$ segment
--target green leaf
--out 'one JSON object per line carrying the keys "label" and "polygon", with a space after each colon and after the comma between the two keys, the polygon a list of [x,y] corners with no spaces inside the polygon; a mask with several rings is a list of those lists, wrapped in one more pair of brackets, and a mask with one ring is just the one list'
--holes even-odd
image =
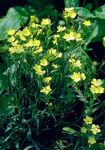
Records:
{"label": "green leaf", "polygon": [[84,150],[105,150],[105,145],[103,144],[95,144],[90,147],[86,146],[88,147],[84,147]]}
{"label": "green leaf", "polygon": [[28,146],[23,150],[29,150],[33,148],[33,146],[31,145],[29,146]]}
{"label": "green leaf", "polygon": [[105,19],[105,5],[102,6],[93,11],[93,13],[97,18],[101,19]]}
{"label": "green leaf", "polygon": [[78,12],[76,13],[81,17],[88,19],[89,18],[96,18],[90,11],[82,7],[78,7],[74,9]]}
{"label": "green leaf", "polygon": [[92,10],[93,9],[93,5],[91,3],[87,3],[84,7],[88,10]]}
{"label": "green leaf", "polygon": [[9,98],[5,96],[0,96],[0,114],[7,113],[9,104]]}
{"label": "green leaf", "polygon": [[1,19],[0,20],[0,40],[3,40],[7,38],[7,33],[8,29],[12,28],[13,29],[17,30],[23,25],[24,25],[28,17],[28,12],[26,11],[27,10],[21,7],[15,6],[17,7],[12,8],[12,7],[8,10],[7,15]]}
{"label": "green leaf", "polygon": [[73,7],[78,7],[79,5],[79,0],[64,0],[65,6],[66,8]]}
{"label": "green leaf", "polygon": [[105,34],[105,20],[100,19],[96,19],[94,23],[93,22],[93,26],[95,27],[91,28],[91,33],[88,39],[88,42],[86,43],[90,43],[92,41],[101,41],[103,37]]}
{"label": "green leaf", "polygon": [[6,75],[4,75],[4,71],[6,70],[6,67],[4,63],[0,63],[0,93],[2,93],[2,91],[7,89],[8,85],[8,83]]}
{"label": "green leaf", "polygon": [[67,133],[68,134],[75,134],[76,132],[77,131],[69,127],[63,127],[63,132]]}

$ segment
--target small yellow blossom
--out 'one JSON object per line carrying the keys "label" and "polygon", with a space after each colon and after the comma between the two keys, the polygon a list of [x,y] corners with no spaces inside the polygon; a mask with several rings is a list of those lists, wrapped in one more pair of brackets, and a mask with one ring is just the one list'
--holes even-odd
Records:
{"label": "small yellow blossom", "polygon": [[15,41],[15,37],[14,36],[10,36],[12,37],[9,37],[7,41],[11,43]]}
{"label": "small yellow blossom", "polygon": [[55,56],[57,55],[57,50],[53,48],[52,48],[48,50],[48,53],[52,55],[56,55]]}
{"label": "small yellow blossom", "polygon": [[72,65],[74,67],[81,68],[82,64],[81,64],[80,60],[77,60],[73,58],[70,58],[69,61],[70,65]]}
{"label": "small yellow blossom", "polygon": [[14,35],[15,31],[14,29],[9,29],[7,32],[7,34],[11,36],[12,35]]}
{"label": "small yellow blossom", "polygon": [[88,139],[88,143],[91,144],[91,145],[96,143],[96,140],[94,136],[89,136]]}
{"label": "small yellow blossom", "polygon": [[33,22],[31,25],[32,28],[35,28],[36,26],[35,22],[34,24]]}
{"label": "small yellow blossom", "polygon": [[15,47],[16,46],[18,46],[18,40],[16,40],[10,44]]}
{"label": "small yellow blossom", "polygon": [[35,39],[33,40],[33,44],[35,47],[39,47],[41,43],[40,40]]}
{"label": "small yellow blossom", "polygon": [[71,76],[71,78],[74,82],[78,82],[82,80],[85,80],[86,78],[85,74],[83,73],[78,72],[74,72]]}
{"label": "small yellow blossom", "polygon": [[52,40],[53,44],[57,44],[56,45],[58,44],[58,39],[59,41],[60,35],[59,34],[55,34],[53,37],[53,42]]}
{"label": "small yellow blossom", "polygon": [[81,127],[81,131],[82,133],[86,133],[87,131],[88,130],[84,127]]}
{"label": "small yellow blossom", "polygon": [[39,21],[38,17],[34,16],[31,16],[30,18],[33,23],[34,21],[38,23]]}
{"label": "small yellow blossom", "polygon": [[44,82],[47,83],[49,83],[51,81],[52,77],[46,77],[45,79],[44,77]]}
{"label": "small yellow blossom", "polygon": [[34,57],[34,54],[37,54],[43,51],[43,48],[41,47],[39,47],[33,51],[32,54]]}
{"label": "small yellow blossom", "polygon": [[81,79],[84,80],[86,79],[86,77],[84,73],[81,73]]}
{"label": "small yellow blossom", "polygon": [[27,26],[25,29],[24,27],[23,34],[25,36],[30,36],[31,34],[31,33],[28,28]]}
{"label": "small yellow blossom", "polygon": [[8,51],[12,54],[13,53],[15,53],[15,48],[14,47],[10,47]]}
{"label": "small yellow blossom", "polygon": [[83,23],[83,25],[88,26],[92,25],[91,24],[90,20],[85,20]]}
{"label": "small yellow blossom", "polygon": [[65,8],[64,12],[64,16],[65,20],[67,18],[75,18],[77,14],[76,13],[73,7],[69,8]]}
{"label": "small yellow blossom", "polygon": [[56,69],[58,68],[58,65],[56,64],[52,64],[52,67]]}
{"label": "small yellow blossom", "polygon": [[51,20],[48,18],[44,19],[42,19],[41,24],[42,26],[46,26],[51,24]]}
{"label": "small yellow blossom", "polygon": [[62,37],[67,41],[71,41],[75,40],[75,36],[74,32],[71,31],[70,33],[64,33],[66,34]]}
{"label": "small yellow blossom", "polygon": [[43,66],[47,66],[48,65],[48,61],[47,60],[43,58],[43,59],[40,60],[40,65]]}
{"label": "small yellow blossom", "polygon": [[100,94],[104,93],[104,88],[100,86],[97,86],[97,87],[93,85],[91,85],[90,90],[93,94]]}
{"label": "small yellow blossom", "polygon": [[42,34],[43,29],[42,31],[42,29],[38,29],[37,34],[38,35]]}
{"label": "small yellow blossom", "polygon": [[102,80],[100,79],[93,79],[91,83],[95,86],[99,86],[103,84]]}
{"label": "small yellow blossom", "polygon": [[18,36],[20,40],[25,41],[26,41],[26,39],[23,34],[22,31],[19,30],[16,34],[16,36]]}
{"label": "small yellow blossom", "polygon": [[82,40],[81,34],[79,33],[75,33],[75,39],[77,42]]}
{"label": "small yellow blossom", "polygon": [[51,88],[49,84],[48,86],[44,87],[40,90],[40,92],[46,94],[44,95],[48,95],[51,91]]}
{"label": "small yellow blossom", "polygon": [[90,129],[95,136],[96,134],[101,132],[99,125],[92,124],[91,129]]}
{"label": "small yellow blossom", "polygon": [[33,41],[31,38],[26,44],[23,44],[27,47],[33,47],[34,46]]}
{"label": "small yellow blossom", "polygon": [[62,53],[60,52],[59,54],[58,52],[56,58],[61,58],[62,57]]}
{"label": "small yellow blossom", "polygon": [[87,124],[92,124],[93,120],[93,118],[88,116],[87,115],[85,119],[84,117],[84,122]]}
{"label": "small yellow blossom", "polygon": [[61,32],[65,30],[67,28],[64,26],[58,26],[57,28],[57,32]]}
{"label": "small yellow blossom", "polygon": [[39,53],[43,51],[43,49],[44,48],[40,47],[36,49],[38,50],[35,51],[35,53]]}
{"label": "small yellow blossom", "polygon": [[100,94],[104,93],[104,88],[101,86],[103,83],[101,79],[93,79],[91,83],[92,83],[91,88],[90,86],[90,91],[94,94]]}
{"label": "small yellow blossom", "polygon": [[14,47],[11,47],[10,46],[9,51],[11,54],[16,53],[20,53],[24,52],[24,49],[22,45],[18,45]]}
{"label": "small yellow blossom", "polygon": [[44,72],[46,71],[42,70],[41,65],[35,64],[33,68],[35,70],[36,74],[40,75],[44,75],[46,73]]}

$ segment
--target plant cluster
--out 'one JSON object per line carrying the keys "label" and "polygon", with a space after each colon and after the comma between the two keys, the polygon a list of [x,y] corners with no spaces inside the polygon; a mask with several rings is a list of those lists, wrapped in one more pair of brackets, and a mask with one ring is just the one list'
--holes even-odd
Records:
{"label": "plant cluster", "polygon": [[[9,101],[8,108],[9,112],[5,119],[9,122],[1,125],[6,127],[6,129],[0,140],[2,150],[9,149],[35,149],[39,150],[48,147],[51,149],[56,149],[62,147],[62,149],[78,149],[80,146],[82,150],[84,147],[89,148],[96,143],[103,143],[103,136],[102,132],[103,128],[102,124],[95,123],[94,115],[101,103],[99,96],[105,92],[105,81],[97,77],[96,71],[98,64],[97,62],[93,62],[87,53],[87,44],[88,40],[87,35],[88,30],[92,28],[92,20],[85,19],[77,14],[77,10],[73,7],[69,8],[65,8],[61,17],[63,22],[54,26],[54,22],[52,22],[50,18],[43,18],[42,20],[35,16],[31,16],[28,25],[17,31],[13,29],[9,29],[7,33],[9,37],[5,40],[3,48],[3,55],[7,70],[4,73],[8,81],[8,89],[2,92]],[[66,113],[71,111],[72,107],[78,102],[82,104],[82,114],[79,119],[79,120],[74,117],[74,122],[66,122],[64,119]],[[50,135],[55,129],[55,135],[47,142],[48,139],[43,140],[43,136],[47,131]],[[64,135],[68,135],[71,138],[66,139]],[[63,137],[63,139],[56,134],[60,133]],[[103,39],[103,43],[105,46],[105,36]],[[76,127],[76,120],[79,128]],[[2,114],[1,118],[6,115]]]}

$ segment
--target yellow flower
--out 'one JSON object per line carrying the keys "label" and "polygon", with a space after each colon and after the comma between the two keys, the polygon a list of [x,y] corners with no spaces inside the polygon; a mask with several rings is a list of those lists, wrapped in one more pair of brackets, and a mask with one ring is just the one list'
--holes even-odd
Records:
{"label": "yellow flower", "polygon": [[71,31],[70,33],[64,33],[66,34],[62,37],[67,41],[71,41],[75,40],[75,36],[74,32]]}
{"label": "yellow flower", "polygon": [[96,140],[94,136],[89,136],[88,139],[88,143],[91,144],[95,144],[96,142]]}
{"label": "yellow flower", "polygon": [[99,94],[100,92],[100,94],[104,93],[104,88],[101,86],[103,83],[101,79],[93,79],[91,83],[92,83],[91,88],[90,86],[90,91],[94,94]]}
{"label": "yellow flower", "polygon": [[32,28],[35,28],[36,26],[35,22],[34,24],[33,22],[31,25]]}
{"label": "yellow flower", "polygon": [[84,80],[86,79],[86,77],[84,73],[81,73],[81,79]]}
{"label": "yellow flower", "polygon": [[93,120],[93,118],[88,116],[87,115],[85,119],[84,117],[84,122],[87,124],[92,124]]}
{"label": "yellow flower", "polygon": [[56,44],[57,46],[58,40],[60,36],[59,34],[55,34],[53,37],[53,42],[52,40],[53,44]]}
{"label": "yellow flower", "polygon": [[49,83],[51,81],[52,77],[46,77],[45,79],[44,77],[44,82],[47,83]]}
{"label": "yellow flower", "polygon": [[52,48],[48,50],[48,53],[52,55],[56,55],[55,56],[57,55],[57,50],[53,48]]}
{"label": "yellow flower", "polygon": [[75,18],[77,14],[75,13],[77,12],[75,12],[73,7],[69,8],[65,8],[64,13],[64,18]]}
{"label": "yellow flower", "polygon": [[11,43],[15,41],[15,37],[14,36],[10,36],[12,37],[9,37],[7,41]]}
{"label": "yellow flower", "polygon": [[83,73],[77,72],[79,73],[75,72],[71,75],[71,79],[75,82],[78,82],[82,80],[85,80],[86,78],[85,74]]}
{"label": "yellow flower", "polygon": [[65,30],[66,28],[67,27],[59,26],[57,28],[57,32],[61,32]]}
{"label": "yellow flower", "polygon": [[25,36],[30,36],[31,34],[31,33],[28,28],[27,26],[25,29],[24,27],[23,34]]}
{"label": "yellow flower", "polygon": [[15,53],[15,48],[14,47],[10,47],[8,51],[12,54],[13,53]]}
{"label": "yellow flower", "polygon": [[40,40],[34,39],[33,44],[35,47],[39,47],[41,43]]}
{"label": "yellow flower", "polygon": [[38,23],[39,21],[38,17],[34,16],[31,16],[30,18],[33,23],[34,21]]}
{"label": "yellow flower", "polygon": [[12,43],[10,44],[15,47],[16,46],[18,46],[18,40],[17,40]]}
{"label": "yellow flower", "polygon": [[34,54],[37,54],[43,51],[43,49],[44,48],[40,47],[38,48],[34,51],[33,51],[32,55],[34,56]]}
{"label": "yellow flower", "polygon": [[52,68],[53,66],[56,70],[58,67],[58,65],[56,64],[52,64]]}
{"label": "yellow flower", "polygon": [[81,64],[80,60],[78,60],[75,62],[75,66],[81,68],[82,64]]}
{"label": "yellow flower", "polygon": [[33,68],[35,70],[36,74],[40,75],[44,75],[45,73],[44,69],[43,71],[40,65],[36,64],[35,64]]}
{"label": "yellow flower", "polygon": [[51,20],[48,18],[44,19],[42,19],[41,24],[43,26],[50,25],[51,24]]}
{"label": "yellow flower", "polygon": [[61,52],[57,54],[56,58],[61,58],[62,57],[62,53]]}
{"label": "yellow flower", "polygon": [[96,134],[101,132],[99,125],[92,124],[91,129],[90,129],[95,136]]}
{"label": "yellow flower", "polygon": [[81,34],[79,33],[75,33],[75,39],[77,42],[82,40]]}
{"label": "yellow flower", "polygon": [[42,31],[42,29],[38,29],[37,34],[38,35],[42,34],[43,29]]}
{"label": "yellow flower", "polygon": [[104,93],[104,88],[100,86],[97,86],[97,87],[93,85],[91,85],[90,90],[93,94],[100,94]]}
{"label": "yellow flower", "polygon": [[22,45],[18,45],[14,47],[11,47],[10,46],[9,51],[12,55],[12,53],[20,53],[24,52],[24,49]]}
{"label": "yellow flower", "polygon": [[7,32],[7,34],[11,36],[12,35],[14,35],[15,31],[14,29],[9,29]]}
{"label": "yellow flower", "polygon": [[91,83],[95,86],[99,86],[103,84],[102,80],[100,79],[93,79]]}
{"label": "yellow flower", "polygon": [[88,130],[84,127],[81,127],[81,131],[82,133],[86,133],[87,131]]}
{"label": "yellow flower", "polygon": [[88,26],[92,25],[91,24],[90,20],[85,20],[83,23],[83,25]]}
{"label": "yellow flower", "polygon": [[17,36],[21,39],[19,40],[26,41],[26,39],[23,34],[22,31],[19,30],[16,34],[16,36]]}
{"label": "yellow flower", "polygon": [[69,60],[70,65],[72,65],[74,67],[81,68],[82,64],[81,64],[80,60],[75,60],[75,59],[71,57]]}
{"label": "yellow flower", "polygon": [[43,66],[47,66],[48,65],[48,61],[47,60],[43,58],[43,59],[40,60],[40,65]]}
{"label": "yellow flower", "polygon": [[48,95],[51,91],[50,85],[49,85],[45,87],[43,87],[40,91],[40,92],[46,94],[44,95]]}
{"label": "yellow flower", "polygon": [[33,47],[34,46],[33,41],[31,38],[26,44],[23,44],[27,47]]}

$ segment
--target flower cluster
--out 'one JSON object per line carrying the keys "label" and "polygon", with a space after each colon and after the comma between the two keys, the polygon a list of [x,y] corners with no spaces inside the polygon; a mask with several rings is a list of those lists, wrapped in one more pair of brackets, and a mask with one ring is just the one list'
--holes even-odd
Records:
{"label": "flower cluster", "polygon": [[92,85],[91,85],[90,89],[93,94],[99,94],[104,93],[104,88],[102,86],[103,83],[101,79],[93,79],[91,82]]}
{"label": "flower cluster", "polygon": [[70,18],[74,19],[76,16],[77,15],[73,7],[69,8],[65,8],[64,13],[64,17],[65,19]]}
{"label": "flower cluster", "polygon": [[[68,108],[73,101],[81,100],[87,108],[84,112],[87,116],[84,119],[84,124],[81,128],[81,135],[87,139],[89,144],[93,144],[96,143],[97,137],[101,131],[99,125],[93,124],[93,118],[87,115],[92,114],[91,110],[94,106],[95,100],[98,95],[104,93],[104,88],[102,79],[95,79],[96,74],[94,70],[96,69],[92,62],[84,50],[86,39],[84,39],[84,31],[87,27],[91,26],[91,21],[82,19],[78,17],[74,8],[72,7],[70,8],[65,8],[62,17],[64,20],[64,25],[57,24],[56,28],[52,31],[52,24],[53,24],[49,18],[45,18],[41,20],[34,16],[31,16],[28,26],[23,29],[16,31],[13,29],[8,30],[7,34],[8,34],[7,44],[8,46],[7,52],[13,62],[17,64],[17,70],[20,70],[21,74],[20,79],[22,83],[23,81],[21,78],[22,75],[29,79],[30,85],[34,85],[34,89],[26,90],[31,92],[32,98],[33,100],[33,94],[38,100],[38,106],[41,100],[44,104],[44,111],[42,112],[49,110],[45,108],[46,106],[50,107],[55,106],[54,111],[50,113],[55,115],[52,116],[56,117],[56,114],[60,113],[61,109],[64,107]],[[28,88],[22,84],[21,86],[23,90]],[[82,20],[79,25],[77,19]],[[105,42],[105,38],[103,38],[104,43]],[[74,98],[77,97],[77,99]]]}
{"label": "flower cluster", "polygon": [[80,60],[79,59],[75,59],[74,55],[73,57],[72,55],[69,59],[69,61],[70,65],[71,65],[76,68],[81,68],[82,66],[82,64]]}
{"label": "flower cluster", "polygon": [[87,135],[89,145],[90,143],[91,145],[96,143],[96,135],[100,133],[101,131],[99,125],[93,124],[93,118],[89,116],[86,116],[84,119],[84,123],[85,123],[83,127],[81,127],[81,132],[86,135]]}
{"label": "flower cluster", "polygon": [[82,80],[85,80],[86,78],[85,74],[83,73],[78,72],[74,72],[71,76],[71,78],[74,82],[78,82]]}
{"label": "flower cluster", "polygon": [[66,41],[77,41],[77,42],[82,40],[81,34],[79,33],[74,32],[76,31],[70,31],[69,33],[65,33],[63,37]]}

